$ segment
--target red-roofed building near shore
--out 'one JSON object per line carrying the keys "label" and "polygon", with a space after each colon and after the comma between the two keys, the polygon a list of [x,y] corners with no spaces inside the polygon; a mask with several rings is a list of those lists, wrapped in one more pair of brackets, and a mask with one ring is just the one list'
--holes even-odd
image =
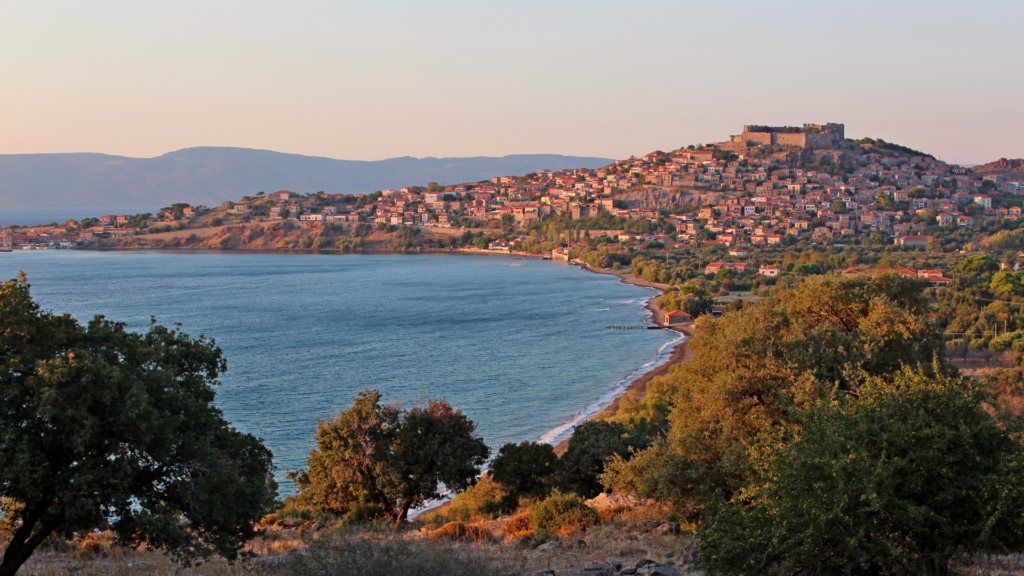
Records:
{"label": "red-roofed building near shore", "polygon": [[691,315],[685,312],[676,310],[678,311],[671,311],[664,314],[664,324],[668,326],[681,324],[692,321]]}

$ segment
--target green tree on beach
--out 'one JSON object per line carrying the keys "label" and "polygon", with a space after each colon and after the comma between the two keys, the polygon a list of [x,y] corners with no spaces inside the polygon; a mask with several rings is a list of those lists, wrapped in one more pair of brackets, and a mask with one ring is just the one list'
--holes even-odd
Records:
{"label": "green tree on beach", "polygon": [[190,336],[155,324],[144,334],[129,332],[123,324],[96,317],[83,327],[72,317],[43,311],[31,297],[24,273],[0,287],[0,495],[12,533],[0,566],[0,576],[12,576],[49,535],[111,528],[122,544],[144,544],[165,551],[186,563],[215,553],[234,560],[246,542],[255,536],[255,522],[274,507],[276,494],[271,453],[257,437],[234,430],[213,404],[218,375],[227,368],[221,351],[212,340]]}

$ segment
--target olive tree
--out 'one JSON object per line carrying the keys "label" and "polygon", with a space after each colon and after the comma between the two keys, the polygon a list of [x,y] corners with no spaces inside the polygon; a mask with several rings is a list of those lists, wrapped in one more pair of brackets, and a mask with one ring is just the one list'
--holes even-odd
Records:
{"label": "olive tree", "polygon": [[288,477],[296,483],[299,493],[293,498],[296,505],[342,514],[361,506],[377,505],[396,522],[404,520],[411,508],[431,499],[439,498],[441,483],[450,490],[460,491],[472,486],[489,454],[489,449],[475,433],[476,425],[460,411],[452,409],[446,401],[429,401],[426,406],[405,410],[381,403],[381,394],[375,390],[365,390],[358,395],[349,409],[330,419],[319,422],[316,437],[316,447],[310,451],[306,468],[288,472]]}
{"label": "olive tree", "polygon": [[125,325],[98,316],[82,327],[74,317],[43,311],[30,295],[30,287],[24,275],[0,285],[0,499],[12,534],[0,565],[0,576],[12,576],[48,536],[110,527],[122,544],[144,544],[167,551],[185,563],[217,553],[233,560],[255,532],[255,522],[274,506],[276,495],[271,452],[256,437],[234,430],[213,403],[218,375],[226,369],[226,362],[215,341],[154,325],[144,334],[127,331]]}

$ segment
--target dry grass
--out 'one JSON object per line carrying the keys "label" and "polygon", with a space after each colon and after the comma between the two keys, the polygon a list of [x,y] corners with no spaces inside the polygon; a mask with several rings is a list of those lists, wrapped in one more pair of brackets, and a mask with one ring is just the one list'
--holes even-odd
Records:
{"label": "dry grass", "polygon": [[[464,535],[484,533],[480,526],[452,526],[447,529],[462,538],[415,539],[412,534],[382,531],[336,530],[302,536],[294,531],[267,532],[249,546],[249,550],[267,556],[289,555],[290,564],[267,566],[252,562],[230,564],[219,557],[197,567],[183,568],[158,551],[118,547],[109,533],[94,533],[71,543],[58,540],[30,560],[18,573],[24,576],[234,576],[372,576],[386,574],[390,576],[449,574],[514,576],[553,569],[562,574],[596,564],[620,563],[624,566],[635,566],[642,558],[673,565],[684,574],[699,574],[692,562],[693,549],[689,535],[671,536],[644,529],[624,519],[655,515],[653,506],[617,511],[610,522],[559,540],[559,545],[547,550],[516,551],[489,538],[467,539]],[[1006,555],[975,558],[958,567],[958,572],[973,576],[1024,575],[1024,555]],[[527,514],[521,513],[504,520],[504,536],[532,528]]]}
{"label": "dry grass", "polygon": [[[73,573],[77,576],[199,576],[264,576],[279,571],[250,560],[230,563],[223,558],[215,557],[187,568],[180,565],[162,552],[142,546],[137,548],[119,546],[111,532],[92,532],[71,541],[53,537],[46,546],[40,547],[18,572],[23,576],[55,576]],[[294,530],[266,531],[259,537],[247,544],[245,552],[260,557],[287,555],[293,549],[307,546],[302,537]],[[4,542],[0,541],[0,552],[5,548]]]}
{"label": "dry grass", "polygon": [[530,540],[535,536],[535,527],[531,521],[529,512],[521,512],[509,518],[503,527],[503,534],[505,543],[510,543],[517,539]]}
{"label": "dry grass", "polygon": [[189,568],[182,567],[160,552],[149,550],[136,550],[114,547],[91,555],[73,554],[61,554],[49,552],[34,555],[20,570],[19,574],[25,576],[65,576],[70,573],[80,576],[195,576],[200,573],[206,576],[262,576],[269,573],[255,564],[238,562],[233,565],[220,558]]}
{"label": "dry grass", "polygon": [[287,573],[296,576],[445,576],[457,574],[461,576],[520,576],[524,574],[524,558],[505,547],[491,543],[482,544],[439,540],[417,541],[394,533],[339,530],[320,535],[311,542],[308,552],[297,556],[287,567]]}
{"label": "dry grass", "polygon": [[543,551],[535,550],[527,554],[527,567],[530,572],[555,569],[559,574],[581,569],[591,565],[618,562],[625,566],[633,566],[642,559],[649,559],[661,563],[671,563],[684,574],[690,566],[692,548],[686,539],[643,531],[629,531],[613,526],[597,526],[572,538],[562,538],[562,546]]}
{"label": "dry grass", "polygon": [[459,521],[454,521],[446,524],[434,531],[430,533],[430,540],[438,540],[442,539],[459,541],[474,542],[478,543],[489,542],[493,540],[493,536],[489,530],[483,527],[476,525],[467,525]]}

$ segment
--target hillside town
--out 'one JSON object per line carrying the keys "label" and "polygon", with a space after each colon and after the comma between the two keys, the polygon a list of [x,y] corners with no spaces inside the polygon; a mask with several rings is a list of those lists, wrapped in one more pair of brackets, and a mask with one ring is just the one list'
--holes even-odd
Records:
{"label": "hillside town", "polygon": [[[108,242],[144,234],[252,222],[294,221],[302,225],[331,224],[350,229],[361,224],[457,230],[510,227],[517,231],[488,243],[493,250],[508,250],[523,239],[528,227],[556,215],[573,220],[604,216],[615,222],[647,222],[657,226],[618,226],[612,242],[660,242],[670,248],[698,245],[734,247],[791,245],[799,241],[815,244],[857,244],[880,239],[901,247],[927,249],[931,234],[962,228],[969,229],[1000,218],[1020,219],[1024,182],[943,162],[931,156],[878,140],[846,140],[843,124],[805,125],[801,127],[745,126],[743,132],[724,142],[684,147],[671,152],[657,151],[619,161],[599,169],[539,170],[531,174],[496,176],[484,182],[406,187],[357,196],[326,193],[262,192],[214,207],[175,204],[155,214],[109,215],[56,225],[25,227],[13,231],[15,248],[94,248]],[[552,253],[563,258],[573,239],[568,238],[563,250]],[[635,202],[638,194],[657,199],[652,202]]]}

